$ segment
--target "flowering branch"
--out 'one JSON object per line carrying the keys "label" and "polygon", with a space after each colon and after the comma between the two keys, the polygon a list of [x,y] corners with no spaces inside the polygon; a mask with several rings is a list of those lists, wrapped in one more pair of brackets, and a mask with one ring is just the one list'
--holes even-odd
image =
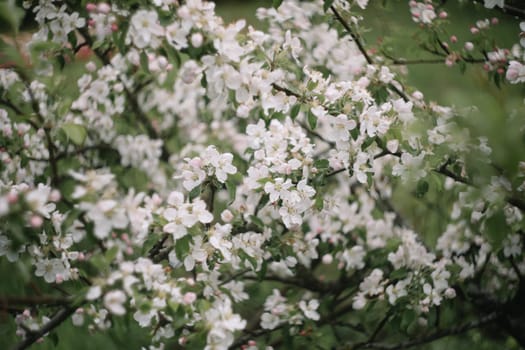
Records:
{"label": "flowering branch", "polygon": [[[439,331],[427,336],[414,340],[392,345],[377,343],[365,343],[357,347],[359,348],[368,349],[396,350],[401,349],[405,349],[424,344],[446,337],[461,334],[467,331],[485,326],[498,320],[501,316],[501,314],[494,312],[469,323],[456,327]],[[347,348],[352,349],[356,348],[355,345]]]}
{"label": "flowering branch", "polygon": [[46,324],[36,331],[29,332],[26,336],[26,338],[14,347],[13,350],[23,350],[28,348],[42,337],[59,326],[65,321],[76,311],[77,307],[65,307],[57,312]]}
{"label": "flowering branch", "polygon": [[353,40],[357,46],[362,55],[364,56],[368,64],[373,64],[373,60],[372,59],[368,54],[362,43],[357,35],[339,13],[333,4],[330,8],[339,22],[351,36]]}

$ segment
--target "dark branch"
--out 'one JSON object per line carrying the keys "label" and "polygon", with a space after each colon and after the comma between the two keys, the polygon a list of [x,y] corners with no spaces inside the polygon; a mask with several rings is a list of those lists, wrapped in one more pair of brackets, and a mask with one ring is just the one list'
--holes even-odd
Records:
{"label": "dark branch", "polygon": [[27,334],[25,339],[14,347],[13,350],[21,350],[26,349],[42,337],[57,327],[70,317],[76,310],[76,307],[67,307],[60,310],[53,316],[49,322],[45,324],[42,328],[36,331],[31,332]]}
{"label": "dark branch", "polygon": [[330,8],[331,10],[334,14],[336,18],[350,35],[356,44],[359,50],[365,58],[368,64],[373,64],[373,61],[366,51],[366,50],[356,34],[342,17],[333,5]]}
{"label": "dark branch", "polygon": [[406,349],[416,346],[432,342],[439,339],[450,336],[461,334],[467,331],[484,326],[497,320],[501,315],[497,313],[492,313],[479,319],[457,327],[439,331],[419,339],[409,341],[397,344],[391,345],[379,343],[367,343],[360,346],[360,348],[373,349],[393,350]]}

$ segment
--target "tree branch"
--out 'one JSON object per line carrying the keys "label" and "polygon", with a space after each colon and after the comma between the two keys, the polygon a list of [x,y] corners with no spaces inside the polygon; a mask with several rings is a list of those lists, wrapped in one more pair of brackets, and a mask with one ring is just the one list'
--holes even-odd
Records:
{"label": "tree branch", "polygon": [[[461,334],[472,329],[478,328],[495,321],[502,316],[498,313],[494,312],[472,322],[456,327],[444,330],[438,331],[425,337],[397,344],[391,345],[380,343],[367,343],[360,346],[360,348],[371,349],[396,350],[401,349],[405,349],[424,344],[429,343],[442,338],[455,335]],[[355,347],[350,346],[345,348],[352,349]]]}
{"label": "tree branch", "polygon": [[31,332],[27,334],[25,339],[14,347],[13,350],[21,350],[26,349],[42,337],[57,327],[70,317],[76,310],[76,307],[65,307],[57,312],[51,319],[49,322],[42,326],[39,330]]}
{"label": "tree branch", "polygon": [[334,14],[336,18],[350,35],[356,44],[360,52],[361,52],[368,64],[373,64],[373,60],[372,59],[368,54],[362,43],[360,41],[357,35],[351,28],[348,24],[342,17],[333,5],[330,8],[331,10]]}

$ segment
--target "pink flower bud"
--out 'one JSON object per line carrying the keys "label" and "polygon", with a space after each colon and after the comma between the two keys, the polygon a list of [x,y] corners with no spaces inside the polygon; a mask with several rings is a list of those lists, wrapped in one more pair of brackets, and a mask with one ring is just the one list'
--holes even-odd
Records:
{"label": "pink flower bud", "polygon": [[106,3],[99,3],[97,9],[98,7],[98,12],[105,14],[108,14],[111,10],[111,6]]}
{"label": "pink flower bud", "polygon": [[18,202],[18,193],[13,191],[12,191],[7,194],[7,199],[8,203],[12,205]]}
{"label": "pink flower bud", "polygon": [[60,200],[61,199],[61,195],[59,190],[55,189],[53,190],[52,190],[49,196],[49,200],[53,202],[56,202]]}
{"label": "pink flower bud", "polygon": [[194,33],[191,37],[191,42],[192,46],[196,47],[197,48],[201,46],[203,42],[203,37],[201,33]]}
{"label": "pink flower bud", "polygon": [[448,17],[448,13],[444,11],[442,11],[439,13],[439,17],[442,19],[446,19]]}
{"label": "pink flower bud", "polygon": [[61,274],[57,274],[55,278],[55,280],[57,284],[61,284],[64,280]]}
{"label": "pink flower bud", "polygon": [[187,305],[191,304],[195,301],[197,297],[195,293],[191,292],[188,292],[184,294],[183,299],[183,303]]}
{"label": "pink flower bud", "polygon": [[25,309],[23,312],[23,316],[27,317],[28,319],[31,315],[29,309]]}
{"label": "pink flower bud", "polygon": [[86,67],[86,69],[90,72],[94,72],[96,69],[96,64],[92,61],[91,61],[87,63],[85,67]]}
{"label": "pink flower bud", "polygon": [[491,20],[491,22],[494,26],[495,25],[499,24],[499,19],[495,17],[494,16]]}
{"label": "pink flower bud", "polygon": [[322,258],[323,265],[324,264],[331,264],[333,261],[333,256],[330,254],[325,254]]}
{"label": "pink flower bud", "polygon": [[479,33],[479,29],[475,27],[471,27],[470,30],[470,31],[472,34],[476,34]]}
{"label": "pink flower bud", "polygon": [[503,68],[498,68],[497,71],[497,73],[501,75],[505,73],[505,69]]}
{"label": "pink flower bud", "polygon": [[253,340],[249,340],[251,341],[248,341],[248,345],[251,346],[256,346],[257,344],[257,342]]}
{"label": "pink flower bud", "polygon": [[93,3],[89,3],[87,4],[86,5],[86,9],[88,12],[92,12],[96,11],[97,7],[97,5]]}
{"label": "pink flower bud", "polygon": [[450,40],[452,43],[456,43],[458,40],[456,36],[454,35],[453,34],[450,38]]}
{"label": "pink flower bud", "polygon": [[94,27],[96,23],[95,20],[91,19],[89,19],[88,22],[88,26],[90,27]]}
{"label": "pink flower bud", "polygon": [[472,51],[474,48],[474,44],[471,42],[466,42],[464,46],[465,48],[465,50],[470,51]]}
{"label": "pink flower bud", "polygon": [[41,227],[43,223],[43,219],[42,217],[37,215],[33,215],[30,219],[30,223],[31,227],[36,228],[37,228]]}
{"label": "pink flower bud", "polygon": [[221,214],[221,218],[225,223],[231,222],[231,221],[233,218],[234,217],[230,210],[226,209]]}
{"label": "pink flower bud", "polygon": [[112,23],[111,26],[111,30],[112,32],[116,32],[120,29],[119,28],[117,23]]}

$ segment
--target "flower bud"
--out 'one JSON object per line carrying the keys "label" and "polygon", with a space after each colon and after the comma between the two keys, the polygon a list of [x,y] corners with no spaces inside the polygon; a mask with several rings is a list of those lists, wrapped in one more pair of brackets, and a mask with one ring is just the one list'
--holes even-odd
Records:
{"label": "flower bud", "polygon": [[43,219],[41,216],[37,215],[33,215],[30,219],[30,223],[31,227],[36,228],[37,228],[41,227],[43,223]]}
{"label": "flower bud", "polygon": [[192,46],[197,48],[201,46],[203,42],[203,37],[201,33],[194,33],[191,37],[190,41],[191,41]]}
{"label": "flower bud", "polygon": [[333,256],[330,254],[325,254],[322,258],[322,262],[327,265],[332,263],[333,261]]}
{"label": "flower bud", "polygon": [[111,6],[106,3],[99,3],[97,8],[99,13],[108,14],[111,10]]}
{"label": "flower bud", "polygon": [[97,7],[97,5],[93,3],[87,3],[86,5],[86,9],[88,12],[92,12],[96,11]]}

